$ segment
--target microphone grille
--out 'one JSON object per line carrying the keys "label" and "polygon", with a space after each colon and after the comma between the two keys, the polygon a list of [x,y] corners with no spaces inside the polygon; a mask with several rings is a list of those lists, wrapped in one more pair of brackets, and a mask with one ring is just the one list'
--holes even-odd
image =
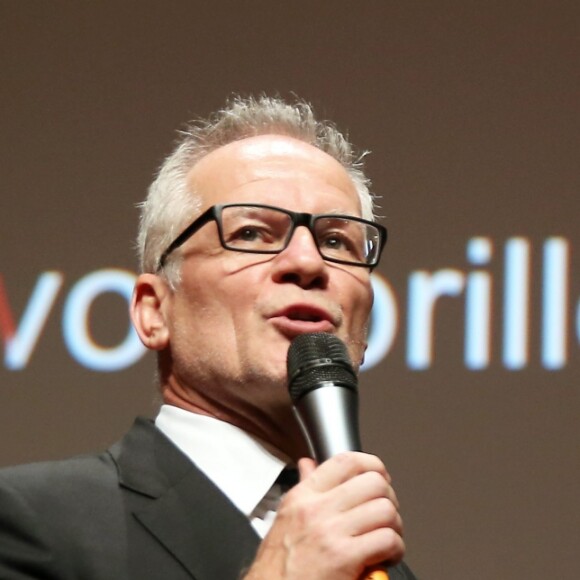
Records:
{"label": "microphone grille", "polygon": [[294,403],[305,394],[322,383],[329,382],[347,387],[357,391],[357,379],[345,344],[336,336],[326,333],[311,333],[297,336],[292,342],[288,352],[287,363],[290,397]]}

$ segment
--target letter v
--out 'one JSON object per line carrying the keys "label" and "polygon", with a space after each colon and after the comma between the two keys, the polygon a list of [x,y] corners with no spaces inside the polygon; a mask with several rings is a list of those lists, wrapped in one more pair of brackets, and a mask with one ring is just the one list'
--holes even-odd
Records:
{"label": "letter v", "polygon": [[25,368],[37,342],[63,282],[63,277],[61,273],[56,271],[47,271],[40,275],[16,330],[3,281],[0,275],[0,331],[3,335],[5,346],[5,366],[10,370],[21,370]]}

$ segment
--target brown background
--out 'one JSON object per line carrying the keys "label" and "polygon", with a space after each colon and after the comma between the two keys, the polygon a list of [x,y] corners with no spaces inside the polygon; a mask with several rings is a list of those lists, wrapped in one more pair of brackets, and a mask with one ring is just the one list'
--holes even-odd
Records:
{"label": "brown background", "polygon": [[[570,1],[398,2],[389,0],[356,2],[28,2],[0,2],[0,54],[2,130],[0,137],[0,267],[14,319],[19,320],[41,271],[61,270],[65,282],[27,367],[17,372],[0,365],[0,464],[59,457],[105,447],[125,431],[135,414],[154,414],[156,406],[152,357],[118,373],[88,371],[70,356],[63,341],[61,324],[64,299],[74,283],[90,272],[109,267],[136,269],[132,248],[138,202],[182,122],[217,109],[232,92],[296,94],[313,102],[320,114],[349,129],[352,141],[374,152],[367,163],[392,234],[381,271],[390,282],[398,299],[399,329],[388,358],[361,378],[363,438],[367,449],[380,454],[393,474],[405,517],[409,562],[421,579],[580,578],[579,421],[580,336],[579,189],[579,3]],[[473,271],[465,256],[466,242],[475,235],[489,236],[494,242],[494,258],[486,269],[493,274],[493,347],[490,367],[475,373],[463,364],[463,297],[442,299],[436,308],[434,365],[424,371],[411,370],[406,363],[406,300],[409,274],[417,269]],[[532,243],[532,286],[528,364],[523,370],[507,370],[502,362],[503,246],[513,236],[526,236]],[[544,240],[556,234],[570,241],[567,363],[561,370],[546,370],[541,363],[541,251]],[[117,344],[126,334],[125,304],[116,296],[99,298],[92,312],[92,331],[101,343]]]}

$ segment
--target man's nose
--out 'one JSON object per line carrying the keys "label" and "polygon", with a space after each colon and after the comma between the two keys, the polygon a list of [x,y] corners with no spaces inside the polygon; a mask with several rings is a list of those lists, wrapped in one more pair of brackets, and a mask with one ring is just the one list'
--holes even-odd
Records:
{"label": "man's nose", "polygon": [[285,283],[294,283],[305,289],[314,288],[325,288],[328,282],[328,265],[320,254],[313,236],[308,227],[300,226],[295,229],[288,245],[273,261],[274,269],[273,277],[276,282]]}

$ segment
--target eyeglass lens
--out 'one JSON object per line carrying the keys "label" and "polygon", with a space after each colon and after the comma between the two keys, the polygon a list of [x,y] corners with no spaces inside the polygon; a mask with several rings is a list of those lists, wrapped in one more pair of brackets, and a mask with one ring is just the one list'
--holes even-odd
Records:
{"label": "eyeglass lens", "polygon": [[[293,230],[293,221],[290,215],[280,210],[247,206],[227,206],[222,208],[221,219],[221,233],[224,245],[232,250],[265,253],[278,253],[286,247]],[[331,216],[315,217],[313,234],[320,252],[326,258],[361,264],[370,264],[376,259],[379,247],[380,234],[377,228],[369,224],[345,217]]]}

